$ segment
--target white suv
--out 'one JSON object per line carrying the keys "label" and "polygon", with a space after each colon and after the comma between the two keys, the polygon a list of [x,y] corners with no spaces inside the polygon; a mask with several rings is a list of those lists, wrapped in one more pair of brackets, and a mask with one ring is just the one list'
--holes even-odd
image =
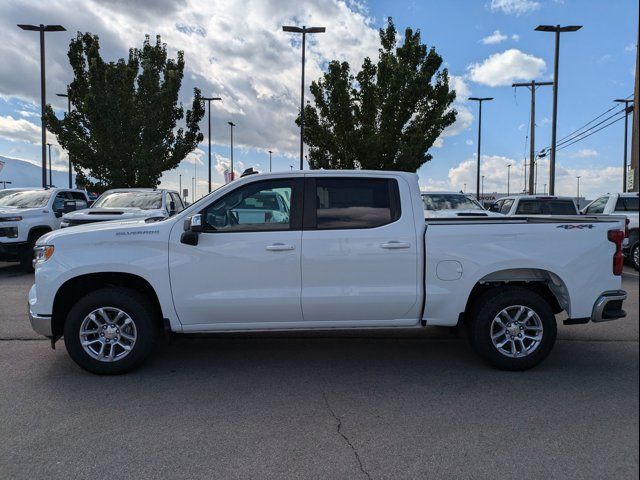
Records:
{"label": "white suv", "polygon": [[61,218],[64,213],[80,208],[86,208],[90,200],[83,190],[59,188],[14,188],[1,191],[0,200],[0,261],[19,261],[26,271],[32,271],[33,247],[37,239],[45,233],[60,228]]}

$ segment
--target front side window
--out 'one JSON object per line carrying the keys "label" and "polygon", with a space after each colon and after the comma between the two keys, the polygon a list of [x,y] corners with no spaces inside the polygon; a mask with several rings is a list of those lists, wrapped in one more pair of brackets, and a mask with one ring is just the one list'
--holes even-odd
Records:
{"label": "front side window", "polygon": [[236,232],[289,230],[299,228],[295,225],[291,215],[294,196],[294,182],[288,179],[252,183],[237,189],[212,204],[202,211],[204,226],[205,231]]}
{"label": "front side window", "polygon": [[604,196],[599,198],[590,204],[587,208],[585,212],[588,214],[602,214],[608,201],[608,197]]}
{"label": "front side window", "polygon": [[149,209],[158,209],[162,208],[162,193],[154,191],[153,192],[131,191],[120,191],[116,192],[105,192],[96,202],[93,206],[100,208],[137,208],[146,210]]}
{"label": "front side window", "polygon": [[514,202],[514,200],[512,199],[508,199],[506,200],[505,200],[500,209],[499,212],[505,215],[509,213]]}
{"label": "front side window", "polygon": [[16,191],[0,197],[0,207],[25,208],[36,208],[45,207],[47,204],[51,195],[52,191],[48,190],[25,190],[23,191]]}
{"label": "front side window", "polygon": [[316,178],[315,183],[316,218],[314,227],[318,229],[347,229],[370,228],[378,227],[396,221],[400,216],[400,203],[397,182],[391,179],[329,178]]}

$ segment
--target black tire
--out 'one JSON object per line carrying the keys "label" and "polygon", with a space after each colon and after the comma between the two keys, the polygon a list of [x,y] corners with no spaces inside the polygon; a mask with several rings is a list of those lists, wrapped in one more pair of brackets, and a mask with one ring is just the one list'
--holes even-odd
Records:
{"label": "black tire", "polygon": [[[76,364],[87,371],[97,374],[109,375],[126,373],[140,366],[151,353],[157,337],[157,314],[148,300],[133,290],[117,287],[108,287],[90,293],[81,298],[71,309],[64,324],[64,340],[67,351]],[[136,340],[131,349],[122,359],[109,362],[98,360],[89,355],[81,344],[80,335],[80,329],[85,317],[97,309],[104,307],[117,308],[126,313],[134,323],[137,335]]]}
{"label": "black tire", "polygon": [[[475,302],[468,321],[469,333],[468,337],[473,348],[484,360],[493,366],[502,370],[517,371],[527,370],[541,363],[549,354],[554,346],[557,334],[557,326],[555,316],[550,306],[545,299],[533,291],[520,287],[497,287],[486,292]],[[537,347],[525,356],[515,357],[509,357],[499,351],[492,341],[492,323],[495,317],[504,309],[513,306],[523,306],[533,310],[540,320],[543,328],[542,337]]]}
{"label": "black tire", "polygon": [[631,262],[634,268],[638,271],[640,270],[640,266],[639,255],[640,243],[637,239],[634,244],[631,247],[629,253],[630,251],[630,256]]}

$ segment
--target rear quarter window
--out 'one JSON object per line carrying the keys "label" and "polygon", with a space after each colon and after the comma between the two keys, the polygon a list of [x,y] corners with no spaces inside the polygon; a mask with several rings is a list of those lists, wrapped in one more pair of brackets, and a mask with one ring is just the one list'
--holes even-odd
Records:
{"label": "rear quarter window", "polygon": [[515,214],[532,215],[576,215],[577,211],[573,202],[569,200],[539,200],[524,200],[520,201]]}
{"label": "rear quarter window", "polygon": [[620,197],[616,204],[615,211],[626,212],[639,212],[639,197]]}

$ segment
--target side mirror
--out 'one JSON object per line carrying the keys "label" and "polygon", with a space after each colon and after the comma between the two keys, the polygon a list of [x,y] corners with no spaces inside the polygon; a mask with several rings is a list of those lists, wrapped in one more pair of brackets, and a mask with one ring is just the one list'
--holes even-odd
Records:
{"label": "side mirror", "polygon": [[181,236],[181,243],[196,246],[198,242],[199,233],[202,232],[202,214],[195,214],[185,220],[183,225],[184,231]]}
{"label": "side mirror", "polygon": [[177,212],[176,205],[174,201],[170,201],[169,204],[169,212],[168,210],[169,216],[173,216]]}

